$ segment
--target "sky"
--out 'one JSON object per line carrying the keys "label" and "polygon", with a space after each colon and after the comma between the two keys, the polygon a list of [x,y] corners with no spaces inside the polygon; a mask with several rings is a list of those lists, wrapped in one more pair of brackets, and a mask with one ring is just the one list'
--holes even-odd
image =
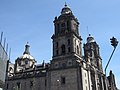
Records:
{"label": "sky", "polygon": [[[0,0],[0,32],[4,32],[4,33],[3,37],[6,38],[6,43],[8,43],[11,50],[10,60],[14,63],[15,59],[23,54],[25,47],[25,45],[28,41],[30,45],[30,52],[32,56],[36,59],[37,63],[42,63],[43,59],[45,62],[49,62],[52,58],[52,42],[51,37],[54,32],[54,26],[53,21],[55,16],[59,16],[62,8],[64,7],[65,1],[67,4],[71,9],[73,13],[76,17],[80,23],[79,30],[83,40],[82,43],[86,43],[86,39],[90,33],[94,38],[95,40],[98,44],[100,48],[100,52],[103,64],[103,71],[105,67],[112,52],[113,48],[110,43],[110,38],[114,36],[115,37],[120,41],[120,0]],[[115,52],[107,69],[107,74],[108,76],[110,70],[112,70],[115,75],[117,86],[119,89],[120,87],[120,57],[120,46],[119,43]]]}

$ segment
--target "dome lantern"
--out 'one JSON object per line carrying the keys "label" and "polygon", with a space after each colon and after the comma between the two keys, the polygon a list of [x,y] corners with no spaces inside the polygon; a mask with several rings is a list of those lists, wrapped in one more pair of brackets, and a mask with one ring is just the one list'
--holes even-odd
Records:
{"label": "dome lantern", "polygon": [[87,39],[87,43],[95,42],[94,37],[90,36],[92,35],[90,33]]}
{"label": "dome lantern", "polygon": [[27,41],[27,44],[25,46],[25,50],[23,54],[30,54],[29,49],[30,46]]}
{"label": "dome lantern", "polygon": [[72,13],[71,9],[68,7],[66,3],[65,2],[64,8],[62,8],[61,14],[64,15],[64,14],[68,14]]}

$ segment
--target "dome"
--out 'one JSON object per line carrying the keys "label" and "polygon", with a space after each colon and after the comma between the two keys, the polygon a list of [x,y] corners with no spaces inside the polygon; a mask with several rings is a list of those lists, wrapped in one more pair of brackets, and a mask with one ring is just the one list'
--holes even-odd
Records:
{"label": "dome", "polygon": [[26,58],[30,60],[34,60],[33,56],[32,56],[29,54],[24,54],[18,58],[21,59],[26,59]]}
{"label": "dome", "polygon": [[29,47],[28,42],[25,46],[25,50],[22,56],[18,57],[16,61],[17,65],[17,71],[19,72],[23,70],[27,70],[32,68],[33,69],[35,65],[36,62],[33,56],[31,55],[30,54],[29,49],[30,45]]}
{"label": "dome", "polygon": [[64,14],[67,14],[72,13],[71,9],[65,4],[65,5],[61,12],[62,16]]}
{"label": "dome", "polygon": [[89,37],[87,39],[87,43],[95,42],[94,37],[92,37],[89,33]]}

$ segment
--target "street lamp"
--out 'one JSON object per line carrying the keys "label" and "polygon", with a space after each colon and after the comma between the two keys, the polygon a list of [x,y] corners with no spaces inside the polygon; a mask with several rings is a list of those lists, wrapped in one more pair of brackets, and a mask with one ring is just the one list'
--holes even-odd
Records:
{"label": "street lamp", "polygon": [[111,44],[114,48],[111,55],[105,68],[105,76],[106,74],[106,70],[109,64],[114,53],[118,44],[118,42],[116,38],[114,37],[113,36],[110,40]]}
{"label": "street lamp", "polygon": [[55,80],[57,81],[57,90],[59,90],[59,86],[60,80],[59,79]]}

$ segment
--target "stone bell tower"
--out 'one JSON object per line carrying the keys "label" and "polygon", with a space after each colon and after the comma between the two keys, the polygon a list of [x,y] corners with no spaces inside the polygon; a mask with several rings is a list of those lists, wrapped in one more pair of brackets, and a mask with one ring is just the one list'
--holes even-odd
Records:
{"label": "stone bell tower", "polygon": [[80,76],[79,74],[77,65],[78,65],[77,61],[81,61],[82,60],[82,56],[81,41],[82,41],[81,37],[79,33],[79,23],[77,19],[73,14],[70,8],[65,4],[61,11],[61,15],[57,17],[55,17],[54,24],[54,33],[52,37],[53,43],[53,56],[51,61],[50,74],[50,84],[49,86],[50,90],[78,90],[78,87],[80,87],[80,85],[78,85],[78,80]]}
{"label": "stone bell tower", "polygon": [[[54,24],[55,30],[53,31],[55,31],[52,37],[53,43],[53,59],[52,61],[57,64],[54,66],[56,67],[52,66],[52,68],[59,67],[59,68],[62,67],[63,64],[63,67],[67,67],[67,63],[68,61],[72,63],[73,62],[71,56],[73,57],[73,56],[77,58],[81,58],[82,56],[81,41],[82,40],[80,36],[79,35],[79,23],[77,19],[73,14],[70,8],[65,4],[64,8],[62,8],[61,15],[59,17],[55,17]],[[58,61],[60,65],[60,66],[57,65]]]}
{"label": "stone bell tower", "polygon": [[102,65],[102,61],[99,50],[99,46],[98,45],[94,39],[94,37],[92,37],[89,33],[89,37],[87,38],[87,42],[88,43],[84,44],[84,51],[85,59],[86,61],[90,60],[91,65],[96,68],[100,71],[103,72]]}
{"label": "stone bell tower", "polygon": [[94,36],[93,38],[90,34],[88,38],[87,37],[87,42],[88,43],[84,44],[84,55],[85,61],[89,63],[89,69],[88,69],[90,72],[91,89],[94,90],[104,90],[104,86],[105,88],[104,83],[104,76],[102,66],[102,61],[99,50],[99,46],[94,39]]}

